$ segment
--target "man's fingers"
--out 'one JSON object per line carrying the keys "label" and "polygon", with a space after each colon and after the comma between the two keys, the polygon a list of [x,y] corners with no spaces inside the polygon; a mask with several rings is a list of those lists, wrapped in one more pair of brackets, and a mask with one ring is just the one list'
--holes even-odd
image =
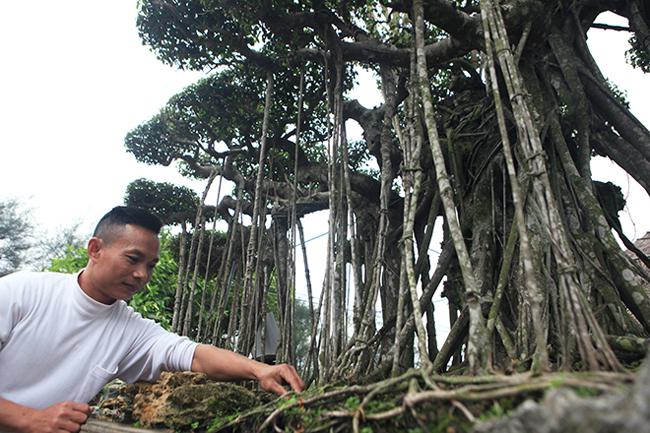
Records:
{"label": "man's fingers", "polygon": [[67,418],[72,421],[76,423],[81,424],[85,423],[88,417],[89,416],[85,413],[80,411],[74,410],[73,410],[66,413]]}
{"label": "man's fingers", "polygon": [[282,370],[282,376],[284,380],[288,383],[295,392],[299,392],[303,391],[304,387],[304,383],[293,366],[285,364]]}
{"label": "man's fingers", "polygon": [[65,402],[64,403],[65,407],[87,414],[90,414],[91,410],[91,408],[88,404],[72,401],[67,401]]}
{"label": "man's fingers", "polygon": [[284,395],[287,391],[283,385],[289,385],[292,390],[296,392],[301,392],[304,388],[304,383],[297,372],[294,367],[288,364],[274,365],[276,366],[266,365],[261,368],[257,377],[263,389],[279,395]]}
{"label": "man's fingers", "polygon": [[67,401],[62,403],[60,407],[62,411],[61,414],[61,418],[67,421],[71,421],[79,425],[85,423],[91,410],[90,406],[84,403],[77,402],[71,401]]}
{"label": "man's fingers", "polygon": [[55,423],[56,428],[68,432],[74,433],[79,431],[81,425],[85,423],[91,410],[90,406],[84,403],[71,401],[67,401],[51,407],[58,412]]}
{"label": "man's fingers", "polygon": [[287,393],[287,390],[283,387],[277,382],[273,381],[268,383],[267,387],[267,391],[269,391],[281,396]]}
{"label": "man's fingers", "polygon": [[57,424],[58,428],[71,433],[79,431],[80,427],[80,423],[77,423],[69,420],[63,419],[61,419]]}

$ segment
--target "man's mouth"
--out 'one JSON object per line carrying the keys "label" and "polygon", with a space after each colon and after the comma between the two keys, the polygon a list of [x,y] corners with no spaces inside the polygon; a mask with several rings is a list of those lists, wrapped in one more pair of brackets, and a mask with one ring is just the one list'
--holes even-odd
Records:
{"label": "man's mouth", "polygon": [[131,284],[127,283],[123,283],[124,287],[125,285],[129,291],[133,293],[137,292],[139,289],[140,288],[136,285]]}

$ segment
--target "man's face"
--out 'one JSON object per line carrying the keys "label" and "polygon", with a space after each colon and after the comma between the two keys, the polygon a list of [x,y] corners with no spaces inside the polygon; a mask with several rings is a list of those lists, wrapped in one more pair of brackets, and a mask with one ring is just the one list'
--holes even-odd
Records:
{"label": "man's face", "polygon": [[[158,236],[147,229],[134,225],[128,224],[115,230],[108,242],[102,239],[93,238],[89,244],[89,254],[92,267],[92,283],[90,289],[87,293],[96,300],[109,305],[117,299],[128,300],[138,291],[142,289],[150,279],[159,255],[159,243]],[[92,241],[96,243],[96,247],[93,247]]]}

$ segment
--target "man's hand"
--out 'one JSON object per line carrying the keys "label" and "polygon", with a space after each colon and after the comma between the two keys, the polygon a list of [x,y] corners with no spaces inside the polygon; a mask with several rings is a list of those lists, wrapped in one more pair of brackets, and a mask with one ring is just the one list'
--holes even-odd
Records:
{"label": "man's hand", "polygon": [[304,389],[304,384],[294,367],[286,364],[276,365],[268,365],[247,358],[239,354],[209,345],[199,344],[195,350],[191,370],[195,372],[206,373],[210,379],[228,381],[246,379],[257,379],[263,389],[281,395],[287,392],[283,385],[289,385],[294,391],[299,392]]}
{"label": "man's hand", "polygon": [[29,415],[25,430],[25,433],[58,433],[67,432],[74,433],[79,431],[81,427],[86,421],[91,411],[90,405],[82,403],[67,401],[68,402],[59,403],[45,408],[41,410],[35,410]]}
{"label": "man's hand", "polygon": [[286,364],[274,365],[260,364],[257,368],[256,375],[261,387],[265,390],[280,395],[282,395],[289,391],[283,386],[288,384],[294,392],[301,392],[304,388],[304,383],[293,366]]}
{"label": "man's hand", "polygon": [[43,409],[35,409],[4,399],[0,397],[0,431],[4,431],[24,433],[71,433],[79,431],[80,427],[86,421],[91,410],[87,404],[74,402],[65,402],[56,404]]}

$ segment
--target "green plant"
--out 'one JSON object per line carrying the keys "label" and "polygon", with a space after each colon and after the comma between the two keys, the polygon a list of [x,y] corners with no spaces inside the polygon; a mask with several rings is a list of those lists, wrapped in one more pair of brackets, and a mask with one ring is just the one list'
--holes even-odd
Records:
{"label": "green plant", "polygon": [[77,272],[85,266],[87,262],[87,251],[85,247],[78,247],[71,245],[67,245],[65,248],[63,253],[58,256],[51,259],[50,264],[47,270],[51,272],[72,273]]}
{"label": "green plant", "polygon": [[480,417],[481,420],[485,420],[493,418],[497,418],[501,417],[505,414],[505,410],[504,409],[498,401],[495,401],[489,409],[482,413]]}
{"label": "green plant", "polygon": [[350,396],[345,402],[345,406],[348,410],[353,411],[357,410],[361,402],[358,396]]}

